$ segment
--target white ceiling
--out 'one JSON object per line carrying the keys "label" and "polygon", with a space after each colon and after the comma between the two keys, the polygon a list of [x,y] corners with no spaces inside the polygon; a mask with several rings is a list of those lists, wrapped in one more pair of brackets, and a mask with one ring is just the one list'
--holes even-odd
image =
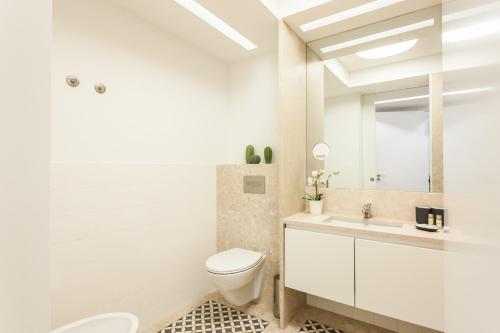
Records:
{"label": "white ceiling", "polygon": [[[325,98],[334,98],[347,95],[375,95],[375,101],[379,101],[404,98],[409,97],[426,95],[429,94],[429,80],[427,75],[383,82],[369,85],[348,88],[341,82],[330,72],[326,70],[325,75]],[[377,105],[375,110],[378,111],[425,110],[429,108],[429,99],[416,99]]]}
{"label": "white ceiling", "polygon": [[355,53],[342,56],[337,58],[344,67],[350,72],[385,65],[392,63],[401,62],[433,55],[437,54],[441,54],[441,44],[439,35],[428,35],[418,39],[417,44],[411,49],[398,55],[390,57],[377,59],[367,59],[360,57]]}
{"label": "white ceiling", "polygon": [[278,20],[260,0],[197,0],[197,2],[206,8],[251,41],[258,46],[255,50],[247,51],[215,29],[182,7],[172,0],[108,0],[131,11],[137,16],[161,29],[182,39],[200,49],[216,57],[228,62],[234,62],[252,56],[268,53],[277,49],[277,28]]}
{"label": "white ceiling", "polygon": [[[392,111],[415,110],[429,110],[430,101],[428,97],[426,98],[400,101],[383,104],[376,105],[376,111]],[[375,101],[383,101],[416,97],[422,96],[429,95],[429,86],[420,86],[422,87],[408,88],[401,88],[397,90],[387,92],[379,93],[375,95]]]}
{"label": "white ceiling", "polygon": [[293,14],[308,10],[309,9],[318,6],[333,0],[259,0],[263,3],[274,13],[276,17],[281,18],[289,16]]}
{"label": "white ceiling", "polygon": [[418,87],[427,86],[428,84],[428,75],[421,75],[400,79],[380,82],[364,85],[349,87],[327,69],[325,69],[325,98],[332,98],[344,95],[357,94],[365,95],[368,94],[374,94]]}
{"label": "white ceiling", "polygon": [[[332,97],[350,94],[370,94],[424,86],[428,86],[428,74],[442,70],[441,57],[442,49],[441,36],[442,32],[441,23],[441,5],[437,5],[432,1],[420,1],[417,11],[402,14],[388,19],[386,13],[394,13],[394,8],[387,8],[376,15],[381,16],[386,19],[365,25],[361,16],[352,20],[349,26],[357,28],[326,36],[308,43],[308,52],[313,52],[322,60],[333,63],[325,67],[325,97]],[[342,49],[325,54],[320,51],[321,48],[386,31],[429,20],[434,20],[434,25],[420,29]],[[398,55],[377,59],[367,59],[357,56],[357,52],[413,39],[418,39],[417,44],[411,49]],[[327,31],[341,31],[347,22],[338,22],[329,27]],[[415,1],[411,1],[414,5],[404,2],[408,6],[398,7],[400,11],[415,9]],[[296,15],[303,16],[327,5],[322,5]],[[353,1],[349,6],[353,7],[368,1]],[[335,12],[323,12],[323,17]],[[435,5],[429,8],[421,8],[425,5]]]}
{"label": "white ceiling", "polygon": [[[441,6],[435,6],[430,8],[425,9],[361,27],[356,29],[330,36],[308,43],[308,46],[313,49],[320,58],[325,59],[335,58],[341,61],[345,65],[347,70],[354,70],[407,60],[434,54],[440,54],[442,49],[441,36]],[[320,49],[327,46],[348,41],[358,38],[428,20],[434,20],[433,26],[373,41],[327,53],[322,53]],[[418,39],[419,41],[415,47],[408,51],[400,55],[378,60],[368,60],[360,58],[354,55],[357,52],[413,39]]]}
{"label": "white ceiling", "polygon": [[331,15],[369,3],[374,0],[359,0],[339,1],[333,0],[307,10],[292,14],[284,18],[285,21],[304,41],[309,42],[354,29],[370,24],[382,21],[416,11],[441,4],[442,0],[408,0],[374,11],[345,20],[340,22],[307,32],[303,32],[300,28],[302,24]]}

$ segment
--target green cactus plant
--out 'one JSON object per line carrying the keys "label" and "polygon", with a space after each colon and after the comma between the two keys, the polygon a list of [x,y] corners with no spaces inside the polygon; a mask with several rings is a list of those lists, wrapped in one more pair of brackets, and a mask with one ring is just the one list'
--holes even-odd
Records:
{"label": "green cactus plant", "polygon": [[261,157],[258,155],[252,155],[250,159],[250,164],[260,164],[261,160]]}
{"label": "green cactus plant", "polygon": [[251,164],[251,158],[254,154],[254,147],[252,145],[248,145],[246,148],[245,156],[247,165],[248,164]]}
{"label": "green cactus plant", "polygon": [[265,163],[267,164],[271,164],[272,160],[272,155],[273,155],[271,147],[270,148],[269,146],[264,149],[264,155]]}

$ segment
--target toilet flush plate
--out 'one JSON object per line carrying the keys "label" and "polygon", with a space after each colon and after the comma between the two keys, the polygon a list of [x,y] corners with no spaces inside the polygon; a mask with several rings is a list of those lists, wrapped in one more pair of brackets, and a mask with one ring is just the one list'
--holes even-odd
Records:
{"label": "toilet flush plate", "polygon": [[243,183],[243,191],[244,193],[253,194],[265,194],[265,176],[244,176]]}

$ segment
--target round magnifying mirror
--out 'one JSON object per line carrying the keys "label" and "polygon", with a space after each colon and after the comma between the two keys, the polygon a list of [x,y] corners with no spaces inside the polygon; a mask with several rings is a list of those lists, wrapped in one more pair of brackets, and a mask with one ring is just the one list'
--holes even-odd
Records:
{"label": "round magnifying mirror", "polygon": [[322,161],[326,159],[329,156],[330,152],[330,147],[325,143],[317,143],[313,148],[313,155],[315,159]]}

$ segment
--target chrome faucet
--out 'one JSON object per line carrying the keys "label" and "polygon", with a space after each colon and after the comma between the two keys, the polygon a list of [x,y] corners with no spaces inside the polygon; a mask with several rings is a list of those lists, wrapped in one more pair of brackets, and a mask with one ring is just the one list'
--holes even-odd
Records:
{"label": "chrome faucet", "polygon": [[364,219],[368,219],[372,217],[372,212],[371,207],[372,209],[372,204],[370,203],[365,203],[362,207],[362,211],[363,217]]}

